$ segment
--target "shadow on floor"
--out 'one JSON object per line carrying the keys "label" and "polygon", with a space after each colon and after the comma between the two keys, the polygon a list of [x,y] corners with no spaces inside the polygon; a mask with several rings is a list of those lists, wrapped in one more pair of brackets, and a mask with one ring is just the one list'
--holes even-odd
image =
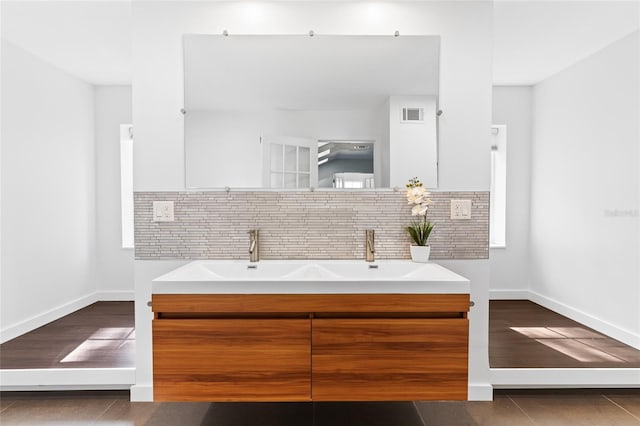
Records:
{"label": "shadow on floor", "polygon": [[426,426],[414,404],[410,402],[350,403],[327,402],[325,403],[224,403],[216,404],[166,403],[159,407],[146,424],[152,426],[159,426],[180,424],[201,425],[252,426],[409,426]]}

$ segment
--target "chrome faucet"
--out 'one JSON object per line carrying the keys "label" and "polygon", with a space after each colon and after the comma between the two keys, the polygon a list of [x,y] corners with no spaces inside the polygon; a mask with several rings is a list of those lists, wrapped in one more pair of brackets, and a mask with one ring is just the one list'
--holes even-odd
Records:
{"label": "chrome faucet", "polygon": [[248,232],[250,241],[249,250],[250,262],[259,262],[259,229],[253,229]]}
{"label": "chrome faucet", "polygon": [[366,255],[366,262],[375,262],[375,230],[365,230],[366,239],[365,243]]}

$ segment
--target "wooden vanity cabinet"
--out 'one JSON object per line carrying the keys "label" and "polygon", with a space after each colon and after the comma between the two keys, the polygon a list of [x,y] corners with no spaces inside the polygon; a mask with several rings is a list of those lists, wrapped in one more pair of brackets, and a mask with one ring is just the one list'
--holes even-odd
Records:
{"label": "wooden vanity cabinet", "polygon": [[155,401],[311,401],[454,400],[467,400],[469,294],[433,294],[227,295],[153,295],[154,320],[153,325],[154,396]]}
{"label": "wooden vanity cabinet", "polygon": [[153,328],[154,399],[158,401],[310,401],[310,319],[176,319],[154,320]]}
{"label": "wooden vanity cabinet", "polygon": [[446,319],[400,318],[368,319],[314,319],[312,338],[312,400],[329,401],[370,400],[378,401],[405,400],[467,400],[467,369],[468,325],[466,319]]}

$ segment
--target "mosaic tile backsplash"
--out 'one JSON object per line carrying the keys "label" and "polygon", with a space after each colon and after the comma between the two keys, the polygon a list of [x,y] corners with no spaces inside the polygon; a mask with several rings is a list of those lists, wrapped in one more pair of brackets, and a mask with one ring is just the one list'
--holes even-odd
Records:
{"label": "mosaic tile backsplash", "polygon": [[[248,259],[249,229],[260,229],[260,259],[365,259],[365,229],[375,229],[376,259],[409,259],[410,238],[404,229],[413,219],[403,191],[293,192],[231,191],[181,191],[177,192],[138,192],[134,193],[135,209],[135,259],[159,260],[167,259]],[[432,192],[428,218],[435,225],[430,240],[432,259],[487,259],[489,251],[489,192],[446,192]],[[152,213],[153,201],[174,201],[175,222],[153,222]],[[472,203],[471,220],[450,220],[450,199],[470,199]]]}

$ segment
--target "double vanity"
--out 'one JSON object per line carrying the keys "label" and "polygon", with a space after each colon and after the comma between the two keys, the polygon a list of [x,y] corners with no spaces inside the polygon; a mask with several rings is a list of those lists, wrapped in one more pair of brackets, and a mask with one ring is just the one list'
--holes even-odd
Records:
{"label": "double vanity", "polygon": [[[177,254],[184,258],[218,255],[238,257],[244,249],[238,242],[248,226],[259,225],[271,233],[270,245],[262,252],[273,258],[297,257],[296,247],[308,247],[305,257],[354,256],[353,234],[366,222],[381,229],[387,237],[382,252],[390,258],[406,255],[407,236],[399,234],[410,217],[405,200],[393,191],[350,192],[357,188],[404,187],[407,178],[419,174],[427,187],[437,187],[437,137],[440,36],[224,35],[184,34],[185,166],[187,188],[227,188],[223,201],[218,194],[179,194],[181,223],[153,224],[149,201],[160,201],[139,193],[139,212],[147,211],[149,221],[137,228],[138,237],[147,236],[150,246],[138,245],[136,249],[154,259]],[[195,261],[152,281],[154,399],[158,401],[351,401],[467,399],[470,281],[434,263],[421,264],[403,260],[373,261],[374,247],[373,230],[366,230],[365,260],[258,260],[258,230],[251,230],[248,260]],[[448,215],[431,219],[469,241],[464,222],[450,223]],[[273,196],[272,192],[233,191],[229,188],[298,189]],[[185,242],[216,241],[212,247],[190,247]],[[314,188],[349,188],[348,192],[314,192]],[[269,58],[271,69],[265,70],[263,58]],[[324,234],[330,228],[335,241]],[[469,256],[465,242],[462,256]],[[307,72],[299,74],[300,63]]]}
{"label": "double vanity", "polygon": [[152,288],[154,397],[155,401],[329,401],[466,400],[468,381],[468,320],[470,283],[467,279],[433,263],[414,263],[402,260],[387,260],[370,263],[362,261],[270,260],[253,263],[239,260],[194,261],[154,280]]}

